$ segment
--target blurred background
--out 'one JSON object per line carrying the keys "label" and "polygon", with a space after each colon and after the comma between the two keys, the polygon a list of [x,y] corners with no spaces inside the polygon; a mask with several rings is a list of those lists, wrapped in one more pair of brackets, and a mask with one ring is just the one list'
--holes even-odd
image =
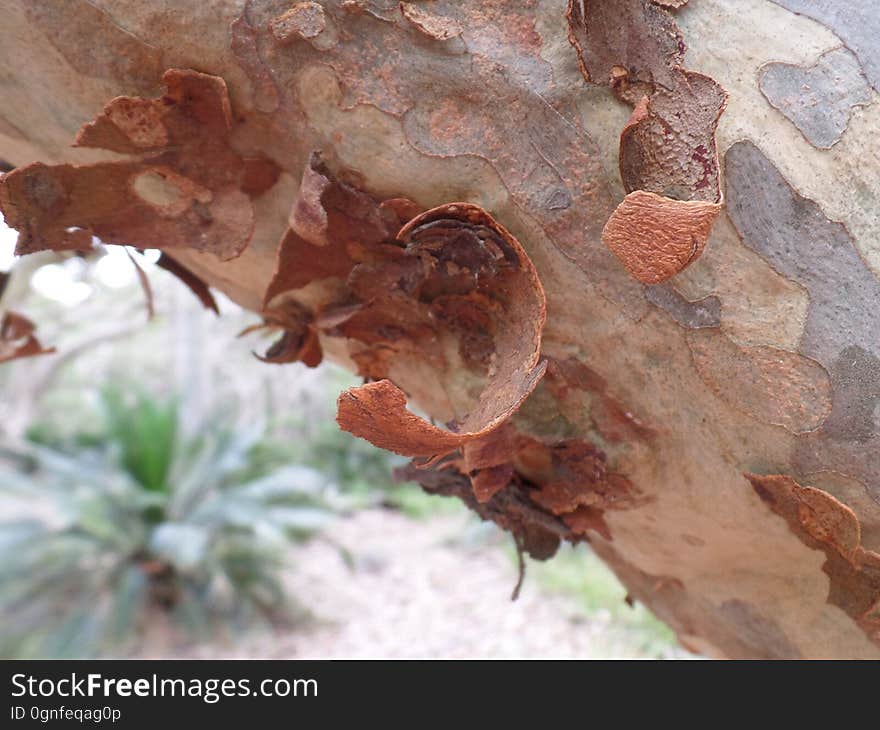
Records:
{"label": "blurred background", "polygon": [[390,471],[405,461],[339,431],[334,420],[337,393],[360,381],[326,362],[319,367],[263,364],[252,355],[271,344],[257,333],[237,338],[242,329],[261,321],[217,294],[221,317],[207,311],[182,284],[156,265],[157,252],[131,253],[152,282],[155,316],[148,321],[145,293],[124,247],[99,248],[90,258],[40,253],[13,261],[15,233],[0,222],[0,272],[16,268],[1,303],[35,321],[41,343],[59,352],[0,365],[0,657],[19,657],[681,657],[671,631],[640,605],[628,606],[623,587],[586,546],[565,547],[548,563],[529,562],[519,600],[509,600],[519,572],[512,538],[472,515],[459,502],[427,495],[414,484],[394,484]]}

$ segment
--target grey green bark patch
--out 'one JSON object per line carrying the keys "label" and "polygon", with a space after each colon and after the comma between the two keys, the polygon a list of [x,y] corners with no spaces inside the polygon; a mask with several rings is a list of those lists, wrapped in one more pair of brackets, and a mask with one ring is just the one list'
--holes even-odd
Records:
{"label": "grey green bark patch", "polygon": [[831,374],[833,394],[831,414],[820,428],[799,438],[794,457],[796,467],[804,472],[832,469],[862,480],[872,494],[880,495],[880,435],[877,423],[876,403],[880,393],[880,282],[862,260],[845,225],[829,220],[816,203],[798,194],[778,170],[752,142],[738,142],[726,153],[726,170],[728,213],[744,244],[762,257],[780,274],[804,287],[810,296],[807,317],[799,348],[801,353],[819,362]]}
{"label": "grey green bark patch", "polygon": [[721,323],[721,300],[716,296],[708,296],[695,301],[688,300],[668,282],[662,284],[645,286],[645,295],[648,301],[664,310],[679,324],[684,327],[693,329],[718,327]]}
{"label": "grey green bark patch", "polygon": [[813,146],[825,149],[832,147],[841,137],[847,128],[854,107],[867,104],[871,99],[871,90],[862,72],[857,58],[848,49],[840,47],[823,54],[813,66],[805,67],[782,63],[770,63],[762,68],[759,78],[760,89],[771,104],[790,120]]}
{"label": "grey green bark patch", "polygon": [[873,87],[880,92],[880,14],[878,10],[876,0],[772,0],[777,4],[791,11],[808,17],[824,25],[834,32],[858,58],[867,78]]}

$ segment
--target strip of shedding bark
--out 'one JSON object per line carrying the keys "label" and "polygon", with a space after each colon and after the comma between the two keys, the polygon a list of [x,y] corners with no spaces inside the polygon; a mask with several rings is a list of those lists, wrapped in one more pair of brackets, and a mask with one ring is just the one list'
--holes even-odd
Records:
{"label": "strip of shedding bark", "polygon": [[232,115],[225,82],[221,78],[187,70],[169,70],[162,76],[168,91],[160,98],[118,97],[109,102],[100,116],[80,129],[75,146],[98,148],[131,155],[131,160],[82,165],[34,163],[14,170],[0,178],[0,207],[8,224],[19,231],[17,255],[43,250],[89,250],[95,235],[105,243],[164,249],[187,248],[213,253],[225,261],[239,255],[249,243],[255,226],[251,199],[275,184],[279,170],[271,161],[261,158],[244,158],[231,148]]}
{"label": "strip of shedding bark", "polygon": [[635,279],[650,285],[665,281],[693,262],[702,252],[722,201],[718,158],[714,134],[728,94],[712,78],[681,68],[686,45],[669,9],[684,4],[646,0],[623,0],[610,4],[599,0],[568,0],[569,40],[576,51],[585,80],[610,87],[619,98],[635,108],[620,137],[619,164],[622,182],[628,194],[606,224],[601,238]]}
{"label": "strip of shedding bark", "polygon": [[807,546],[822,551],[827,557],[822,569],[829,577],[829,592],[827,601],[845,611],[873,641],[880,646],[880,555],[861,546],[861,525],[854,512],[827,492],[800,484],[789,476],[746,474],[755,492],[774,512],[784,518],[792,531]]}

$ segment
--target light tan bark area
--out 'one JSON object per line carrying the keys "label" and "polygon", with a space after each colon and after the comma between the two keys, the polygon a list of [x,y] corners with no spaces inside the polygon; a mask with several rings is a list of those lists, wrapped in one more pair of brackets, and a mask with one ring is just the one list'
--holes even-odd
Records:
{"label": "light tan bark area", "polygon": [[[879,657],[880,583],[880,153],[877,78],[880,51],[874,11],[863,0],[690,0],[571,0],[384,0],[137,2],[130,0],[0,1],[0,157],[19,167],[0,181],[3,215],[42,247],[76,247],[93,232],[109,243],[163,248],[169,266],[208,303],[208,283],[284,332],[266,358],[275,363],[332,357],[375,381],[343,398],[340,420],[352,431],[412,455],[435,457],[433,467],[408,471],[429,490],[457,496],[513,533],[535,557],[548,557],[561,539],[588,540],[638,598],[671,624],[685,645],[708,654],[738,657]],[[445,431],[403,410],[403,395],[442,425]],[[101,150],[69,146],[82,128],[80,139],[99,139]],[[835,73],[849,92],[836,93]]]}

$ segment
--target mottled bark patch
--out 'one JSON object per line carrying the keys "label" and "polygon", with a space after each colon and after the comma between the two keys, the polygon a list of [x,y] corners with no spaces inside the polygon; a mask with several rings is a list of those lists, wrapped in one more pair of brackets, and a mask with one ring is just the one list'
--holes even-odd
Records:
{"label": "mottled bark patch", "polygon": [[722,655],[735,658],[766,659],[788,659],[801,658],[801,652],[769,612],[752,603],[734,598],[717,603],[689,589],[683,581],[673,576],[649,574],[627,561],[606,543],[599,543],[593,547],[629,589],[630,595],[650,608],[674,629],[683,645],[689,646],[691,637],[708,638]]}
{"label": "mottled bark patch", "polygon": [[633,407],[616,396],[608,382],[600,375],[576,358],[559,359],[548,357],[547,376],[543,383],[560,403],[571,403],[581,394],[586,394],[590,400],[579,407],[588,411],[592,424],[606,442],[614,444],[654,440],[656,431],[638,417]]}
{"label": "mottled bark patch", "polygon": [[730,406],[764,423],[781,426],[794,433],[806,433],[819,427],[830,413],[832,385],[826,371],[817,363],[799,354],[772,347],[760,346],[742,347],[715,328],[688,333],[687,339],[698,373],[711,390]]}
{"label": "mottled bark patch", "polygon": [[793,12],[804,15],[824,25],[837,35],[858,58],[867,77],[874,89],[880,91],[880,15],[873,0],[772,0],[777,4]]}
{"label": "mottled bark patch", "polygon": [[871,100],[871,90],[863,75],[857,59],[848,49],[838,48],[823,54],[813,66],[805,67],[782,63],[769,63],[762,68],[759,77],[760,89],[769,102],[793,123],[813,146],[823,149],[829,149],[840,140],[848,125],[854,107],[868,104]]}
{"label": "mottled bark patch", "polygon": [[[542,56],[543,42],[537,21],[543,13],[538,3],[512,3],[502,0],[463,3],[456,0],[436,0],[430,3],[349,3],[333,0],[322,2],[327,29],[313,40],[296,36],[282,44],[270,33],[269,24],[291,6],[277,0],[248,0],[242,15],[259,36],[257,45],[262,63],[271,73],[280,92],[280,108],[272,118],[291,135],[300,135],[307,100],[292,79],[301,78],[310,68],[332,69],[340,91],[340,106],[346,110],[365,104],[400,119],[406,143],[417,152],[434,157],[477,157],[493,166],[516,207],[523,209],[557,247],[581,269],[602,296],[616,303],[631,319],[638,319],[647,309],[639,287],[619,266],[606,247],[593,245],[600,240],[602,227],[614,206],[599,150],[579,123],[574,103],[561,97],[549,63]],[[357,39],[316,46],[331,30],[341,39]],[[245,68],[256,86],[261,72]]]}
{"label": "mottled bark patch", "polygon": [[259,35],[243,15],[230,24],[230,48],[238,64],[251,80],[252,88],[253,106],[262,113],[271,113],[277,110],[279,106],[279,92],[274,79],[259,54],[258,43]]}
{"label": "mottled bark patch", "polygon": [[162,70],[160,50],[125,30],[113,21],[111,16],[88,0],[54,0],[50,3],[26,2],[23,6],[29,20],[48,38],[50,42],[76,71],[86,77],[107,79],[131,86],[138,91],[151,91],[159,85]]}
{"label": "mottled bark patch", "polygon": [[721,300],[716,296],[709,296],[693,301],[688,300],[669,283],[648,286],[644,289],[647,300],[664,310],[680,325],[690,329],[713,328],[720,326],[721,322]]}
{"label": "mottled bark patch", "polygon": [[425,35],[435,40],[444,41],[462,34],[462,27],[455,19],[441,15],[436,15],[427,8],[408,2],[401,2],[401,9],[404,16]]}
{"label": "mottled bark patch", "polygon": [[269,22],[268,27],[270,32],[275,39],[282,43],[288,43],[296,39],[313,40],[326,30],[327,23],[323,7],[315,2],[299,2]]}
{"label": "mottled bark patch", "polygon": [[880,430],[877,423],[876,405],[880,394],[880,320],[876,313],[880,295],[880,282],[863,261],[845,225],[829,220],[816,203],[799,195],[753,143],[743,142],[733,145],[726,154],[728,212],[745,245],[763,257],[778,273],[804,287],[809,295],[807,318],[799,349],[803,355],[820,363],[830,375],[832,386],[832,408],[827,422],[811,433],[800,436],[793,462],[800,472],[832,470],[855,477],[880,497]]}

